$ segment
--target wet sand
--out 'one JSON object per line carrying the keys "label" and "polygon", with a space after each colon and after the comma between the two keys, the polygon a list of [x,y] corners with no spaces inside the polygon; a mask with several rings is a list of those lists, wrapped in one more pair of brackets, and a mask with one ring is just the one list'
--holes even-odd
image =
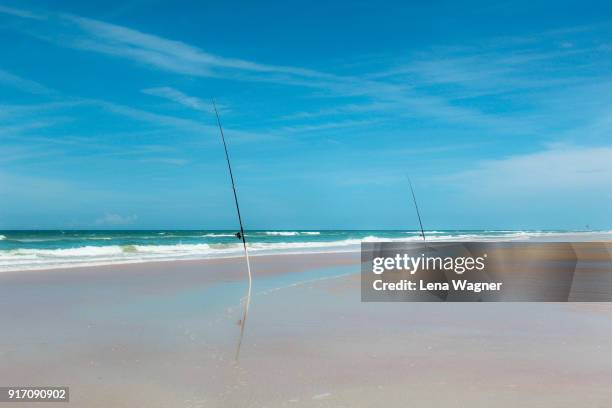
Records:
{"label": "wet sand", "polygon": [[[359,253],[258,256],[253,258],[255,285],[240,361],[233,361],[239,333],[240,301],[247,289],[242,259],[167,262],[0,274],[0,385],[70,385],[70,406],[79,407],[430,407],[449,406],[488,407],[612,407],[612,391],[609,386],[612,370],[612,304],[500,303],[476,304],[438,303],[360,303]],[[29,403],[1,404],[23,408]]]}

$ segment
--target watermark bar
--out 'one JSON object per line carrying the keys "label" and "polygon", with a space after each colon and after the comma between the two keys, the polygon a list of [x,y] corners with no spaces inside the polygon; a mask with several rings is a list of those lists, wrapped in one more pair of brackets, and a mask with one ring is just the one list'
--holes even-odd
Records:
{"label": "watermark bar", "polygon": [[47,386],[9,386],[7,387],[0,387],[0,403],[3,402],[69,402],[69,387]]}
{"label": "watermark bar", "polygon": [[508,301],[531,302],[612,302],[612,242],[505,242],[364,242],[361,246],[361,298],[363,302],[442,301],[465,302],[493,302]]}

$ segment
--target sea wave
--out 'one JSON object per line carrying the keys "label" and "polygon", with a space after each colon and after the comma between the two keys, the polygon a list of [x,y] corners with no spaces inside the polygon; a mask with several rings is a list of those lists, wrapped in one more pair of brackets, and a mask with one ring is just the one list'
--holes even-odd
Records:
{"label": "sea wave", "polygon": [[304,231],[298,232],[300,231],[265,231],[264,233],[265,235],[274,236],[291,236],[306,235],[310,236],[319,235],[322,233],[318,231]]}
{"label": "sea wave", "polygon": [[5,235],[1,235],[0,233],[0,240],[5,240],[6,238],[6,236]]}
{"label": "sea wave", "polygon": [[[41,269],[51,269],[71,267],[158,261],[213,258],[237,256],[242,255],[242,244],[237,243],[210,243],[141,245],[137,244],[96,246],[88,245],[78,247],[54,249],[22,248],[6,250],[0,250],[0,271],[7,271]],[[393,239],[372,235],[361,238],[354,238],[332,241],[266,242],[251,242],[247,244],[250,251],[256,254],[270,254],[294,252],[337,252],[349,250],[357,250],[361,242],[402,241],[415,241],[421,238],[417,236]],[[452,240],[452,235],[447,237]]]}
{"label": "sea wave", "polygon": [[[65,248],[17,248],[0,250],[0,272],[7,271],[65,268],[70,267],[147,262],[230,257],[243,255],[241,242],[233,241],[225,243],[215,240],[211,240],[205,243],[157,243],[145,244],[141,243],[96,245],[84,245]],[[422,241],[422,237],[418,233],[411,236],[399,235],[390,237],[386,234],[373,234],[365,236],[350,235],[344,239],[337,240],[305,239],[301,237],[289,238],[295,234],[280,236],[273,243],[268,239],[254,239],[246,245],[253,254],[270,254],[354,251],[358,249],[361,242],[381,242],[385,241],[404,242]],[[502,233],[498,231],[442,232],[438,234],[426,235],[427,241],[487,241],[496,240],[567,239],[567,234],[588,236],[594,233],[578,232],[565,233],[538,231],[509,231]],[[234,236],[231,234],[215,233],[206,235],[223,236]],[[281,233],[290,233],[290,231],[277,231]]]}
{"label": "sea wave", "polygon": [[[8,250],[0,250],[0,271],[32,270],[66,268],[70,267],[124,264],[154,261],[165,261],[229,257],[242,255],[242,245],[238,243],[210,244],[199,243],[199,244],[151,245],[128,245],[84,246],[71,248],[53,249],[39,249],[23,248]],[[358,238],[340,241],[330,242],[284,242],[268,243],[256,242],[248,244],[249,250],[256,254],[263,254],[284,253],[294,251],[305,252],[326,250],[333,251],[345,247],[353,245],[356,249],[361,241]]]}

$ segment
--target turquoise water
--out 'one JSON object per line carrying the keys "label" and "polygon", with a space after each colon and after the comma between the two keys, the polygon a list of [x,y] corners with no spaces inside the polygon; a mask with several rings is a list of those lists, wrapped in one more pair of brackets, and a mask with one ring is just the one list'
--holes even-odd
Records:
{"label": "turquoise water", "polygon": [[[0,231],[0,271],[8,271],[55,268],[75,266],[129,263],[162,260],[197,259],[241,255],[241,243],[234,235],[235,231],[205,230],[122,230],[118,231],[102,230],[54,230],[39,231]],[[324,251],[341,251],[357,249],[361,241],[417,240],[422,239],[418,231],[410,230],[391,231],[387,230],[321,230],[317,231],[301,230],[285,231],[273,230],[263,231],[247,231],[246,235],[250,251],[254,254],[265,253]],[[438,240],[527,239],[549,234],[564,234],[570,231],[507,231],[442,230],[425,232],[428,240]]]}

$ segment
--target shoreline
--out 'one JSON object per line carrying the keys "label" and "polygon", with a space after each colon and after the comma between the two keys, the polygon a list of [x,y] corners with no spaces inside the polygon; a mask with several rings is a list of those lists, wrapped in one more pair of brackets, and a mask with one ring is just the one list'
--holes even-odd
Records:
{"label": "shoreline", "polygon": [[[243,254],[241,248],[236,248],[233,252],[197,254],[167,255],[152,256],[142,251],[142,258],[130,259],[116,259],[110,258],[90,262],[86,259],[76,257],[66,260],[62,263],[33,266],[10,268],[10,259],[4,257],[4,264],[0,267],[0,276],[9,273],[44,272],[68,269],[77,270],[84,268],[93,268],[111,266],[185,262],[199,262],[223,259],[235,259],[242,258]],[[492,241],[509,242],[593,242],[612,241],[612,232],[608,231],[586,232],[541,232],[533,231],[531,237],[513,236],[504,238],[483,236],[484,237],[466,239],[447,237],[430,237],[427,241],[436,242],[488,242]],[[360,243],[352,243],[339,245],[337,241],[309,241],[300,243],[288,243],[292,245],[305,245],[301,248],[288,249],[278,249],[260,248],[256,246],[259,242],[249,243],[251,258],[277,256],[332,254],[360,252]],[[388,238],[390,239],[362,240],[362,242],[381,242],[385,241],[398,242],[418,242],[413,238]],[[108,248],[117,247],[116,243],[108,246],[99,246],[91,248]],[[79,249],[88,247],[73,247],[72,249]],[[3,250],[0,254],[11,251]],[[288,244],[282,241],[279,245]],[[314,243],[316,247],[308,247]],[[2,270],[2,266],[9,268]],[[173,244],[166,247],[172,248]],[[139,254],[136,250],[133,254]]]}
{"label": "shoreline", "polygon": [[[178,259],[174,258],[164,259],[155,259],[129,260],[114,262],[104,262],[92,264],[77,264],[69,265],[63,264],[52,267],[45,267],[37,268],[8,270],[0,271],[0,275],[12,273],[41,272],[48,272],[66,269],[67,270],[116,266],[141,265],[148,264],[191,262],[202,262],[220,260],[244,259],[244,253],[237,254],[214,256],[209,256],[197,258],[186,258]],[[268,253],[255,253],[249,252],[250,258],[304,255],[334,254],[351,253],[360,253],[360,247],[342,250],[314,251],[304,251]]]}
{"label": "shoreline", "polygon": [[[0,273],[0,283],[4,280],[15,280],[31,278],[38,278],[53,279],[59,277],[95,276],[136,275],[144,274],[149,276],[172,270],[189,274],[198,269],[207,269],[211,267],[217,267],[224,271],[223,278],[229,278],[246,279],[244,268],[244,255],[226,257],[177,260],[162,260],[126,263],[80,266],[74,266],[70,267],[8,271]],[[251,263],[255,271],[261,276],[265,276],[283,273],[283,268],[287,269],[286,273],[327,266],[355,264],[360,264],[360,251],[357,249],[348,251],[329,252],[262,254],[250,255]]]}

